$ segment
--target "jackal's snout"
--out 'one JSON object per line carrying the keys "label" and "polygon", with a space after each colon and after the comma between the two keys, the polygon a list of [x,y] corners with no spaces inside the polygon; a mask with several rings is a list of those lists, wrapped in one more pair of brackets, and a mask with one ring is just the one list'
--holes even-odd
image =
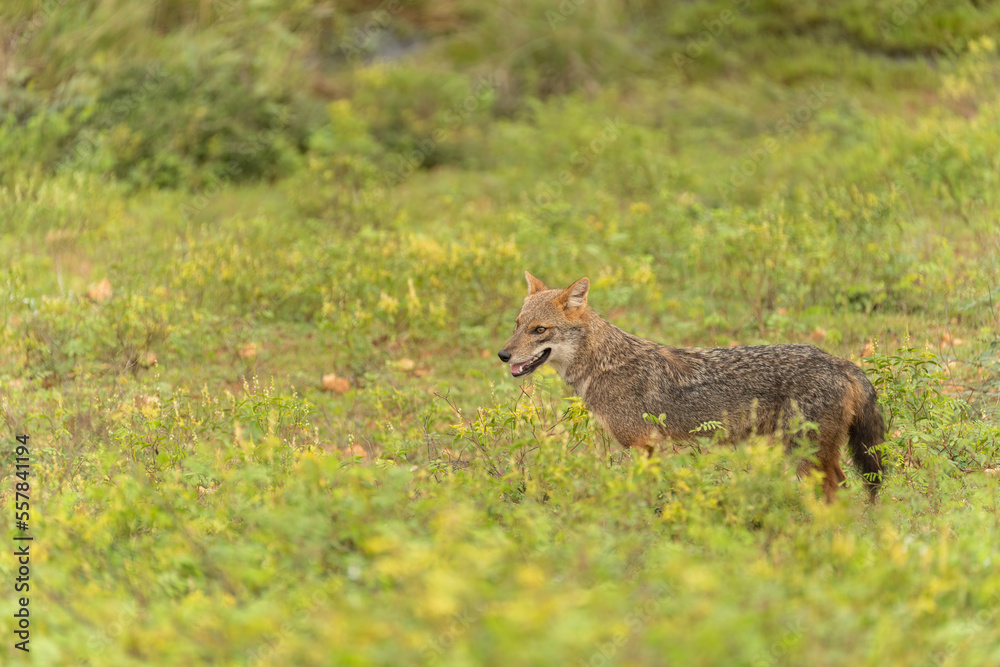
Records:
{"label": "jackal's snout", "polygon": [[498,353],[498,356],[502,362],[507,363],[510,359],[512,355],[505,348]]}

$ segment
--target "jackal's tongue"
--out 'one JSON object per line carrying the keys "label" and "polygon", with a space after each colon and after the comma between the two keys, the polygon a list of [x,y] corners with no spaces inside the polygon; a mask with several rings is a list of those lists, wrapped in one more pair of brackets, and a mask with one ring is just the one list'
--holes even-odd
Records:
{"label": "jackal's tongue", "polygon": [[524,368],[528,365],[529,362],[525,362],[521,363],[514,364],[514,363],[510,364],[510,370],[512,375],[516,375],[522,372]]}

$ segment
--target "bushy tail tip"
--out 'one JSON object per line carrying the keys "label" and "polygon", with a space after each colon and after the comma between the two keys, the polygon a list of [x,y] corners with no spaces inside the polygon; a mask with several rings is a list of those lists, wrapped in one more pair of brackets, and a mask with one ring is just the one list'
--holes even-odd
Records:
{"label": "bushy tail tip", "polygon": [[873,388],[869,388],[864,402],[848,430],[848,447],[853,463],[863,478],[871,500],[875,500],[881,485],[885,467],[882,453],[879,447],[884,440],[885,428],[883,417],[878,405],[876,396]]}

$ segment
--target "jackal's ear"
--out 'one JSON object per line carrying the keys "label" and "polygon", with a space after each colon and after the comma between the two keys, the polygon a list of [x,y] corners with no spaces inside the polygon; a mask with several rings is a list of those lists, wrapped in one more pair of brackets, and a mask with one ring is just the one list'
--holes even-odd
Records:
{"label": "jackal's ear", "polygon": [[578,310],[586,307],[590,284],[588,278],[584,277],[577,281],[565,290],[557,299],[563,306],[567,310]]}
{"label": "jackal's ear", "polygon": [[528,295],[531,296],[537,292],[547,290],[547,288],[542,281],[535,277],[526,270],[525,275],[529,289]]}

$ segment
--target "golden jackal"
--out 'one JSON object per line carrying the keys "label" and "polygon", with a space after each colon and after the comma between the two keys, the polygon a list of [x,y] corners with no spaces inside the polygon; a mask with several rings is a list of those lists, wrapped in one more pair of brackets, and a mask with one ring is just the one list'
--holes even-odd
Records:
{"label": "golden jackal", "polygon": [[[846,438],[851,456],[874,500],[882,479],[883,463],[878,447],[884,438],[884,425],[874,387],[858,365],[805,344],[750,346],[717,349],[669,347],[639,338],[612,325],[587,306],[590,281],[583,277],[565,290],[550,289],[526,271],[529,291],[516,321],[515,331],[498,355],[515,377],[525,376],[547,362],[569,383],[597,418],[623,447],[637,447],[651,454],[656,438],[690,440],[698,427],[708,421],[722,421],[729,442],[755,434],[779,434],[789,452],[792,448],[789,421],[796,418],[817,424],[819,432],[810,435],[818,445],[818,468],[824,475],[823,489],[829,501],[846,478],[839,464],[840,445]],[[650,423],[643,415],[666,415],[661,423]],[[809,471],[811,463],[802,461],[798,473]]]}

